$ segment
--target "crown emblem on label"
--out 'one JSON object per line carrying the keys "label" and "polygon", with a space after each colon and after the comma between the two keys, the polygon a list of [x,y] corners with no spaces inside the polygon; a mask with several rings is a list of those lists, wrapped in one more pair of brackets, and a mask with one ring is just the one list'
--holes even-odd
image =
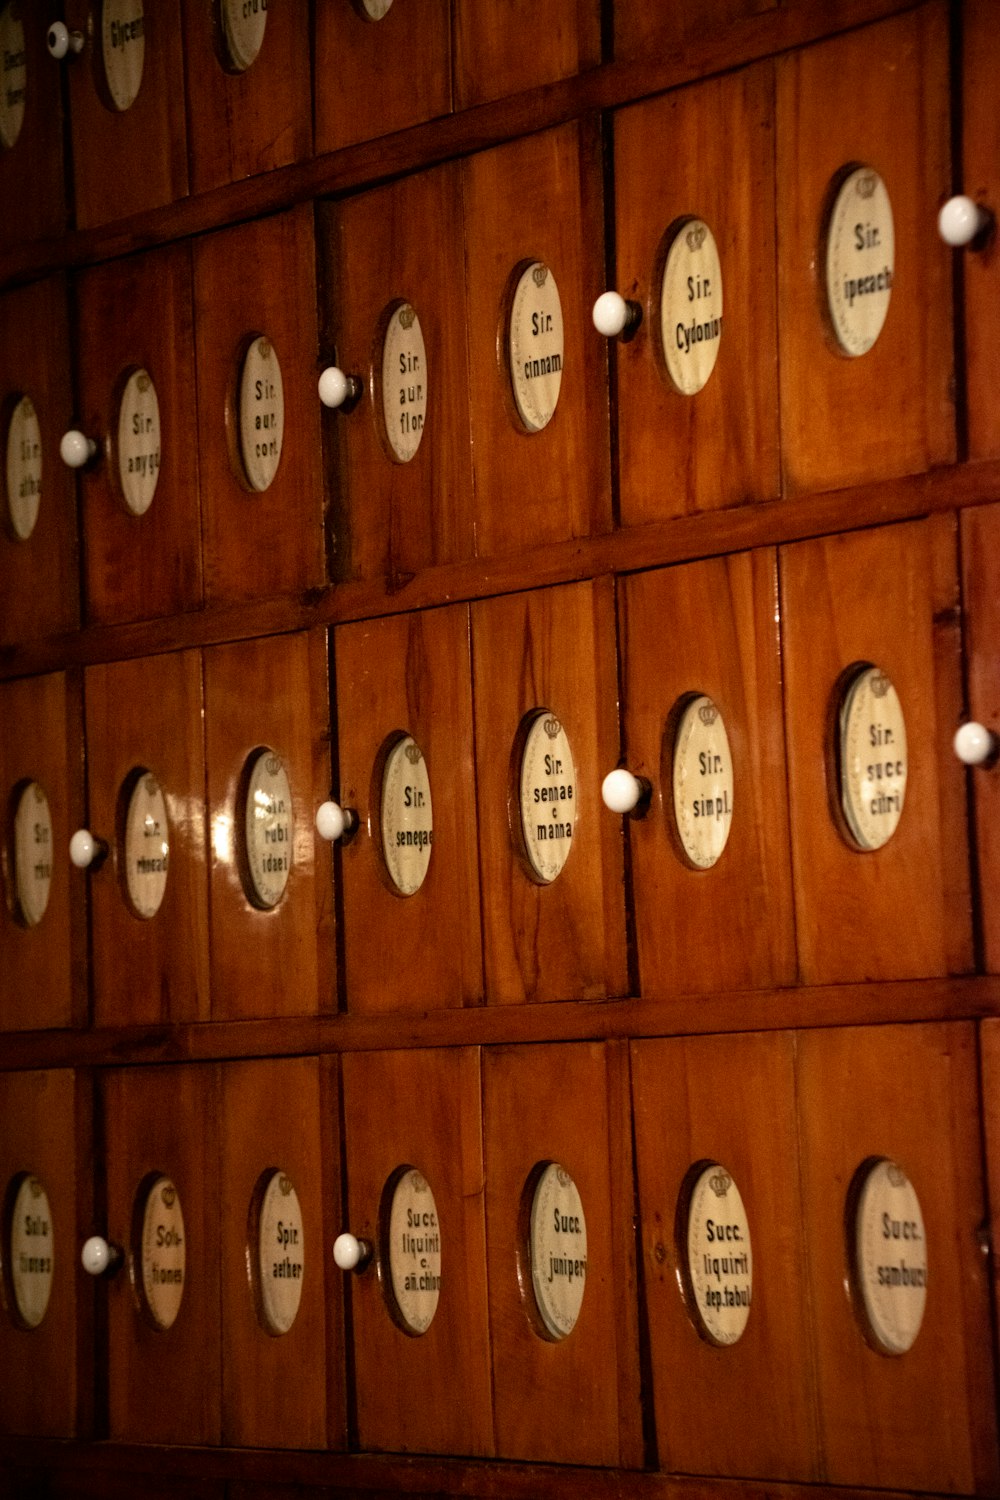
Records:
{"label": "crown emblem on label", "polygon": [[271,754],[266,757],[265,766],[268,775],[272,777],[276,776],[282,769],[282,760],[275,754]]}
{"label": "crown emblem on label", "polygon": [[542,264],[536,264],[531,274],[536,285],[540,288],[544,286],[547,280],[549,272],[547,267]]}
{"label": "crown emblem on label", "polygon": [[404,752],[406,759],[413,765],[418,764],[422,758],[422,753],[419,746],[412,740],[406,746]]}
{"label": "crown emblem on label", "polygon": [[44,1190],[41,1183],[37,1177],[32,1176],[29,1181],[28,1185],[31,1196],[36,1199],[42,1196]]}
{"label": "crown emblem on label", "polygon": [[698,714],[699,718],[704,725],[709,726],[713,725],[719,717],[719,711],[716,705],[710,699],[699,707]]}
{"label": "crown emblem on label", "polygon": [[33,783],[33,794],[36,804],[41,805],[46,801],[45,794],[42,788],[38,783]]}
{"label": "crown emblem on label", "polygon": [[429,1191],[428,1184],[426,1180],[420,1172],[415,1169],[410,1173],[410,1186],[415,1193],[424,1193]]}
{"label": "crown emblem on label", "polygon": [[172,1208],[175,1202],[177,1196],[175,1187],[170,1183],[166,1183],[161,1190],[161,1200],[166,1208]]}
{"label": "crown emblem on label", "polygon": [[285,1174],[279,1175],[279,1189],[282,1195],[288,1197],[292,1191],[292,1183],[289,1177]]}
{"label": "crown emblem on label", "polygon": [[416,316],[414,308],[410,305],[406,304],[399,310],[398,319],[400,325],[404,330],[408,330],[414,323]]}
{"label": "crown emblem on label", "polygon": [[151,378],[146,372],[140,372],[136,378],[136,385],[138,390],[141,394],[145,394],[151,387],[152,383]]}
{"label": "crown emblem on label", "polygon": [[732,1183],[732,1178],[722,1167],[709,1178],[709,1185],[716,1196],[721,1197],[726,1195]]}
{"label": "crown emblem on label", "polygon": [[857,182],[857,192],[860,197],[864,199],[869,199],[873,196],[878,179],[877,174],[873,172],[868,172],[861,176]]}
{"label": "crown emblem on label", "polygon": [[567,1171],[560,1165],[556,1165],[556,1177],[561,1187],[565,1189],[572,1186],[572,1179]]}
{"label": "crown emblem on label", "polygon": [[152,798],[156,795],[159,789],[155,776],[151,774],[147,774],[143,779],[142,783],[143,789],[147,795]]}
{"label": "crown emblem on label", "polygon": [[706,238],[707,232],[707,227],[703,224],[699,223],[692,226],[687,232],[685,237],[687,245],[692,252],[700,250]]}
{"label": "crown emblem on label", "polygon": [[261,337],[257,342],[257,350],[260,357],[265,360],[270,358],[272,354],[272,346],[269,340],[265,337]]}
{"label": "crown emblem on label", "polygon": [[560,732],[562,727],[560,722],[556,716],[550,714],[544,721],[543,727],[545,732],[550,739],[555,739]]}
{"label": "crown emblem on label", "polygon": [[895,1162],[889,1162],[886,1169],[887,1175],[891,1185],[896,1188],[901,1188],[907,1185],[907,1179],[901,1168]]}
{"label": "crown emblem on label", "polygon": [[891,681],[887,675],[883,672],[879,671],[872,676],[871,681],[871,690],[874,696],[880,699],[886,696],[891,686]]}

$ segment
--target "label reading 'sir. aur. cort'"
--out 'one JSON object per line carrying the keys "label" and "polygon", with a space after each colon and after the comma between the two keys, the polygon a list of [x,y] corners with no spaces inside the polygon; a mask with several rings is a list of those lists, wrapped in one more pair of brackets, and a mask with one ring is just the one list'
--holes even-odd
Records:
{"label": "label reading 'sir. aur. cort'", "polygon": [[257,753],[249,767],[244,815],[244,836],[251,901],[263,908],[274,908],[281,899],[288,883],[293,855],[293,806],[289,779],[281,758],[272,750],[264,748]]}
{"label": "label reading 'sir. aur. cort'", "polygon": [[741,1195],[730,1173],[717,1163],[710,1163],[698,1176],[689,1199],[686,1249],[689,1275],[697,1321],[710,1342],[724,1347],[736,1343],[743,1334],[750,1314],[753,1274],[753,1260],[749,1223]]}
{"label": "label reading 'sir. aur. cort'", "polygon": [[222,0],[222,14],[223,36],[230,64],[235,71],[243,72],[250,68],[255,61],[263,44],[268,16],[268,0]]}
{"label": "label reading 'sir. aur. cort'", "polygon": [[681,225],[669,247],[664,264],[660,295],[661,344],[665,363],[672,383],[681,394],[693,396],[703,388],[714,370],[719,351],[723,322],[723,282],[717,244],[709,226],[701,219],[692,219]]}
{"label": "label reading 'sir. aur. cort'", "polygon": [[888,313],[894,274],[894,225],[890,198],[880,175],[869,167],[858,167],[847,176],[836,195],[827,228],[826,259],[827,296],[832,325],[842,351],[857,358],[870,350],[878,338]]}
{"label": "label reading 'sir. aur. cort'", "polygon": [[26,1175],[21,1178],[14,1200],[10,1224],[10,1282],[18,1320],[28,1329],[37,1328],[45,1316],[51,1295],[54,1263],[54,1245],[52,1215],[46,1190],[39,1178],[33,1175]]}
{"label": "label reading 'sir. aur. cort'", "polygon": [[433,813],[430,783],[425,760],[419,747],[410,735],[395,742],[386,759],[382,779],[380,817],[383,855],[390,878],[401,895],[410,896],[420,889],[428,871],[433,843]]}
{"label": "label reading 'sir. aur. cort'", "polygon": [[529,1219],[529,1252],[534,1298],[544,1326],[553,1340],[561,1340],[572,1332],[579,1317],[585,1290],[587,1270],[587,1228],[582,1202],[574,1180],[560,1164],[549,1162],[541,1173],[534,1191]]}
{"label": "label reading 'sir. aur. cort'", "polygon": [[273,345],[265,336],[253,340],[245,355],[239,383],[238,414],[240,450],[247,483],[256,492],[266,492],[274,479],[281,457],[285,413],[282,376],[279,360]]}
{"label": "label reading 'sir. aur. cort'", "polygon": [[136,100],[142,83],[145,51],[145,28],[143,0],[101,0],[101,33],[103,65],[108,92],[114,109],[120,112],[126,112]]}
{"label": "label reading 'sir. aur. cort'", "polygon": [[412,1167],[401,1175],[394,1188],[390,1205],[388,1258],[393,1298],[405,1328],[413,1335],[425,1334],[436,1313],[441,1289],[441,1233],[438,1213],[433,1193],[422,1173]]}
{"label": "label reading 'sir. aur. cort'", "polygon": [[420,321],[412,305],[405,303],[394,309],[387,323],[383,344],[381,375],[381,390],[385,433],[392,455],[401,463],[412,461],[419,447],[423,434],[427,409],[427,357]]}
{"label": "label reading 'sir. aur. cort'", "polygon": [[528,729],[521,757],[519,793],[522,837],[530,867],[539,883],[550,884],[561,873],[570,854],[577,821],[578,793],[575,766],[569,741],[562,723],[553,712],[542,710],[535,714]]}
{"label": "label reading 'sir. aur. cort'", "polygon": [[564,354],[564,329],[561,302],[555,278],[550,269],[540,262],[533,262],[521,274],[515,286],[511,308],[508,348],[509,369],[515,405],[524,427],[530,432],[537,432],[546,427],[554,414],[560,395]]}
{"label": "label reading 'sir. aur. cort'", "polygon": [[169,855],[169,831],[165,798],[157,779],[145,771],[137,779],[130,795],[126,814],[124,840],[125,877],[128,896],[135,914],[143,919],[151,919],[158,912],[166,891]]}
{"label": "label reading 'sir. aur. cort'", "polygon": [[24,786],[18,798],[14,818],[14,845],[15,889],[18,912],[26,926],[33,927],[40,923],[46,911],[51,890],[53,837],[51,814],[46,793],[36,781]]}
{"label": "label reading 'sir. aur. cort'", "polygon": [[875,1343],[884,1352],[895,1355],[905,1354],[913,1345],[921,1327],[926,1303],[928,1258],[924,1223],[918,1196],[902,1169],[893,1161],[884,1159],[874,1162],[866,1172],[857,1201],[855,1225],[855,1270],[864,1313]]}
{"label": "label reading 'sir. aur. cort'", "polygon": [[186,1233],[179,1195],[173,1182],[167,1176],[159,1176],[149,1188],[143,1209],[140,1246],[141,1282],[145,1303],[155,1327],[160,1331],[169,1330],[177,1318],[183,1298],[186,1263]]}
{"label": "label reading 'sir. aur. cort'", "polygon": [[35,527],[40,507],[42,480],[42,448],[40,427],[36,410],[30,398],[24,395],[12,409],[7,433],[5,474],[8,510],[14,534],[20,540],[28,540]]}
{"label": "label reading 'sir. aur. cort'", "polygon": [[687,703],[680,714],[674,742],[673,767],[673,806],[678,836],[686,858],[696,868],[707,869],[716,863],[725,848],[731,827],[734,789],[733,765],[728,737],[722,716],[716,704],[707,695],[699,695]]}
{"label": "label reading 'sir. aur. cort'", "polygon": [[866,852],[881,848],[894,835],[903,811],[907,780],[907,737],[903,711],[896,690],[886,673],[875,666],[860,670],[847,686],[839,713],[841,806],[851,836],[858,847]]}
{"label": "label reading 'sir. aur. cort'", "polygon": [[11,150],[16,144],[23,126],[26,96],[27,60],[22,12],[22,0],[7,0],[0,10],[0,146]]}
{"label": "label reading 'sir. aur. cort'", "polygon": [[159,405],[155,386],[147,371],[139,368],[130,374],[122,392],[117,427],[117,452],[120,487],[125,506],[132,515],[141,516],[150,508],[155,492],[159,475],[161,454]]}
{"label": "label reading 'sir. aur. cort'", "polygon": [[258,1273],[262,1314],[266,1329],[276,1337],[287,1333],[293,1325],[300,1306],[304,1271],[304,1231],[301,1205],[290,1178],[285,1172],[275,1171],[269,1177],[261,1198],[258,1225]]}

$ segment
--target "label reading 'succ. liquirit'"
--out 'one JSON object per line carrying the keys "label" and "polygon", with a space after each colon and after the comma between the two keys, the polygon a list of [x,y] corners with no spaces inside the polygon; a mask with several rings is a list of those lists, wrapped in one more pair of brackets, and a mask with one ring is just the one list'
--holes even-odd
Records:
{"label": "label reading 'succ. liquirit'", "polygon": [[733,1345],[742,1335],[749,1319],[752,1295],[753,1261],[749,1223],[741,1195],[730,1173],[717,1163],[711,1163],[698,1175],[689,1200],[686,1249],[690,1282],[697,1319],[709,1341],[720,1346]]}
{"label": "label reading 'succ. liquirit'", "polygon": [[436,1202],[428,1182],[417,1169],[409,1169],[402,1174],[395,1186],[390,1204],[388,1257],[393,1297],[404,1326],[411,1334],[420,1335],[428,1330],[437,1310],[441,1287],[441,1232]]}

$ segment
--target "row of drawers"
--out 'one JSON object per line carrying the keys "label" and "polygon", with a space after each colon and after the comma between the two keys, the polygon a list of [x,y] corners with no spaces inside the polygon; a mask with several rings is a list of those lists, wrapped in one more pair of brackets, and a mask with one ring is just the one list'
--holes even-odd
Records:
{"label": "row of drawers", "polygon": [[[0,1078],[0,1170],[6,1193],[0,1352],[19,1377],[0,1386],[0,1420],[7,1432],[71,1433],[84,1387],[105,1381],[112,1440],[332,1448],[352,1447],[611,1465],[653,1464],[675,1471],[968,1491],[995,1477],[996,1445],[987,1277],[980,1245],[984,1208],[974,1027],[957,1024],[682,1040],[391,1053],[107,1071],[97,1082],[60,1071]],[[94,1286],[79,1267],[78,1247],[95,1228],[124,1250],[124,1266]],[[342,1283],[329,1255],[343,1215],[372,1258]],[[639,1388],[656,1416],[644,1454]]]}
{"label": "row of drawers", "polygon": [[[311,1014],[338,1004],[357,1013],[641,995],[666,1001],[681,994],[943,976],[974,967],[966,775],[950,747],[962,710],[957,524],[948,516],[673,567],[335,627],[329,641],[321,630],[89,667],[70,673],[4,684],[0,780],[7,802],[5,905],[0,924],[5,1027],[63,1026],[88,1014],[84,983],[88,898],[94,1022],[109,1025]],[[975,776],[986,965],[996,966],[994,775]],[[967,516],[967,591],[977,605],[995,597],[994,507]],[[973,643],[974,710],[995,728],[996,618],[986,607]],[[622,762],[648,793],[628,819],[602,805],[602,778]],[[355,836],[333,855],[313,822],[330,793],[358,819]],[[85,821],[110,854],[85,876],[68,865],[69,835]]]}

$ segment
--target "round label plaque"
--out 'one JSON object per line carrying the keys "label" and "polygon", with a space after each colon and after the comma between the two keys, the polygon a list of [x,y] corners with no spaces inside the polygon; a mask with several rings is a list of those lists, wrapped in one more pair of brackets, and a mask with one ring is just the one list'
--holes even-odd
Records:
{"label": "round label plaque", "polygon": [[715,368],[723,325],[723,288],[721,266],[716,242],[709,226],[700,219],[693,219],[682,224],[671,243],[665,259],[661,284],[660,305],[661,344],[666,367],[672,383],[681,394],[694,395],[703,388]]}
{"label": "round label plaque", "polygon": [[904,806],[907,777],[907,742],[905,722],[899,698],[889,677],[878,667],[870,667],[856,674],[846,689],[839,715],[841,805],[852,839],[861,850],[870,851],[884,846],[896,831]]}
{"label": "round label plaque", "polygon": [[126,813],[124,839],[125,884],[134,913],[145,920],[155,916],[161,905],[167,884],[169,849],[169,834],[166,805],[161,787],[153,775],[143,772],[133,786]]}
{"label": "round label plaque", "polygon": [[14,817],[14,847],[15,893],[19,913],[26,926],[33,927],[40,923],[47,908],[51,888],[53,835],[50,809],[44,789],[37,782],[30,782],[23,789],[18,799]]}
{"label": "round label plaque", "polygon": [[560,393],[564,352],[564,333],[561,303],[555,277],[543,263],[533,262],[521,274],[515,286],[511,309],[508,343],[509,369],[516,409],[525,428],[530,432],[540,431],[548,424],[554,414]]}
{"label": "round label plaque", "polygon": [[674,743],[673,766],[673,802],[677,831],[685,856],[695,868],[708,869],[716,863],[725,848],[731,827],[734,782],[731,752],[724,721],[716,704],[707,696],[701,695],[689,702],[681,714]]}
{"label": "round label plaque", "polygon": [[259,1210],[257,1254],[261,1308],[264,1325],[270,1333],[279,1336],[290,1331],[298,1312],[302,1293],[304,1266],[304,1230],[300,1203],[290,1178],[284,1172],[274,1171],[264,1187]]}
{"label": "round label plaque", "polygon": [[379,21],[383,19],[391,8],[394,0],[361,0],[362,13],[370,20]]}
{"label": "round label plaque", "polygon": [[130,374],[123,390],[119,410],[117,433],[117,455],[120,487],[126,508],[135,516],[144,515],[151,505],[157,484],[160,466],[160,418],[157,394],[152,379],[145,370],[139,369]]}
{"label": "round label plaque", "polygon": [[35,407],[29,397],[23,396],[13,408],[8,426],[6,450],[6,484],[9,515],[13,531],[18,539],[27,540],[31,535],[37,521],[41,496],[42,470],[42,451],[40,427]]}
{"label": "round label plaque", "polygon": [[27,64],[21,0],[7,0],[0,11],[0,112],[0,145],[6,149],[12,149],[18,141],[24,120]]}
{"label": "round label plaque", "polygon": [[382,779],[381,804],[381,832],[383,853],[387,869],[394,886],[404,896],[412,895],[421,887],[428,871],[433,840],[433,816],[430,785],[425,761],[418,745],[409,735],[395,743],[386,759]]}
{"label": "round label plaque", "polygon": [[927,1285],[927,1253],[923,1219],[917,1193],[897,1163],[883,1159],[869,1166],[858,1197],[855,1221],[855,1271],[864,1314],[873,1340],[883,1352],[899,1355],[909,1351],[918,1336],[925,1309]]}
{"label": "round label plaque", "polygon": [[554,1340],[561,1340],[571,1333],[578,1319],[584,1294],[587,1270],[587,1229],[581,1198],[572,1177],[557,1163],[548,1163],[538,1180],[531,1205],[529,1229],[529,1249],[534,1296],[544,1327]]}
{"label": "round label plaque", "polygon": [[293,805],[289,780],[282,760],[271,749],[261,749],[249,767],[244,814],[244,835],[250,899],[258,906],[268,909],[277,906],[286,888],[292,860],[293,822]]}
{"label": "round label plaque", "polygon": [[127,111],[135,101],[142,83],[145,49],[143,0],[102,0],[101,18],[102,57],[107,88],[114,109],[120,112]]}
{"label": "round label plaque", "polygon": [[408,1169],[400,1177],[392,1193],[389,1215],[389,1266],[393,1297],[400,1317],[407,1331],[415,1335],[423,1334],[431,1324],[437,1309],[441,1285],[441,1246],[439,1221],[433,1193],[423,1174],[414,1169]]}
{"label": "round label plaque", "polygon": [[753,1272],[753,1260],[749,1225],[741,1195],[731,1175],[716,1162],[705,1167],[694,1184],[688,1207],[686,1255],[694,1308],[702,1331],[709,1341],[720,1346],[733,1345],[743,1335],[750,1313]]}
{"label": "round label plaque", "polygon": [[283,383],[279,361],[273,346],[267,338],[259,337],[252,342],[245,356],[239,383],[238,412],[240,449],[246,480],[255,492],[267,491],[274,478],[280,461],[283,437],[284,417]]}
{"label": "round label plaque", "polygon": [[827,229],[826,256],[826,280],[829,311],[836,337],[843,352],[854,358],[867,353],[878,339],[887,316],[894,273],[894,224],[890,200],[884,183],[879,174],[869,167],[858,167],[846,177],[835,197]]}
{"label": "round label plaque", "polygon": [[147,1308],[156,1328],[166,1332],[175,1322],[182,1302],[186,1264],[186,1235],[179,1196],[173,1181],[162,1175],[149,1188],[143,1211],[140,1248],[142,1290]]}
{"label": "round label plaque", "polygon": [[21,1180],[14,1199],[10,1224],[10,1285],[18,1319],[26,1328],[37,1328],[45,1316],[51,1294],[54,1256],[52,1218],[48,1197],[42,1182],[34,1175],[25,1175]]}
{"label": "round label plaque", "polygon": [[534,717],[525,740],[520,767],[520,804],[521,826],[526,854],[533,873],[540,883],[549,884],[559,876],[570,854],[575,828],[578,802],[575,766],[567,735],[559,719],[551,712],[541,711]]}
{"label": "round label plaque", "polygon": [[411,461],[420,446],[426,417],[427,393],[426,351],[419,319],[413,307],[407,303],[394,310],[387,325],[383,344],[381,382],[383,414],[386,437],[393,456],[402,463]]}
{"label": "round label plaque", "polygon": [[238,72],[244,72],[254,63],[262,47],[267,23],[268,0],[222,0],[222,27],[226,52],[233,69]]}

